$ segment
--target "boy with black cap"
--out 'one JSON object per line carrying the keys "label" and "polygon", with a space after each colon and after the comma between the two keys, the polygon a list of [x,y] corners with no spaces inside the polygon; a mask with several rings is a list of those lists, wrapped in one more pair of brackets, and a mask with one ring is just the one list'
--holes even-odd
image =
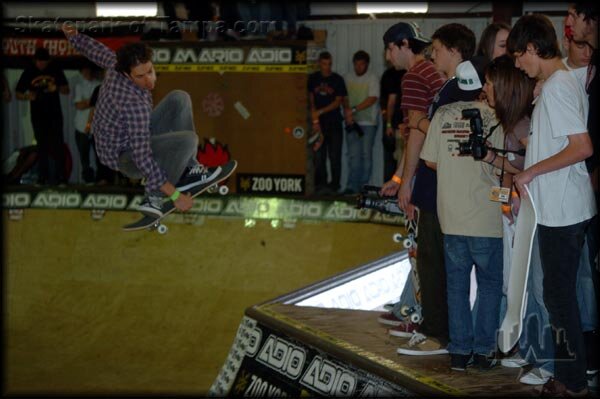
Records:
{"label": "boy with black cap", "polygon": [[[16,99],[31,102],[31,120],[38,148],[39,184],[55,184],[66,183],[67,179],[65,175],[65,159],[63,135],[63,119],[59,94],[68,95],[69,91],[68,83],[62,70],[50,61],[50,52],[45,48],[40,47],[36,49],[34,56],[34,63],[25,69],[21,75],[16,87]],[[50,174],[51,169],[49,159],[51,153],[55,161],[55,166]]]}
{"label": "boy with black cap", "polygon": [[[424,50],[431,44],[431,40],[421,35],[417,24],[400,22],[389,28],[385,33],[383,38],[386,54],[386,59],[398,70],[403,69],[407,70],[401,81],[402,90],[401,107],[404,114],[404,123],[415,126],[420,121],[426,120],[430,107],[444,80],[431,62],[425,59]],[[414,129],[410,131],[407,147],[403,157],[398,163],[398,168],[392,179],[383,186],[382,194],[387,196],[398,195],[400,207],[408,212],[410,218],[414,210],[414,206],[411,202],[412,180],[416,170],[416,162],[412,168],[404,167],[406,152],[418,153],[422,145],[422,135]],[[403,337],[410,337],[417,325],[402,322],[398,317],[402,303],[398,303],[390,313],[381,315],[379,319],[380,323],[394,326],[390,334]],[[430,264],[434,261],[429,258],[428,248],[425,246],[417,252],[417,264]],[[428,240],[426,229],[421,228],[422,223],[420,218],[419,223],[419,231],[421,236]],[[427,309],[423,309],[426,318]]]}
{"label": "boy with black cap", "polygon": [[[459,156],[459,143],[466,142],[472,132],[469,118],[463,118],[463,110],[469,110],[480,115],[483,132],[490,143],[496,148],[502,145],[503,136],[493,110],[482,102],[476,101],[483,87],[485,64],[483,57],[478,57],[464,62],[456,68],[457,88],[463,92],[463,98],[472,100],[456,102],[440,107],[431,121],[421,155],[426,164],[437,171],[437,207],[443,239],[447,284],[447,299],[450,341],[447,349],[451,356],[451,369],[464,371],[473,356],[478,366],[484,370],[495,366],[496,335],[499,322],[499,310],[502,293],[503,273],[503,255],[501,210],[497,203],[489,200],[490,192],[493,186],[499,183],[492,166],[476,160],[471,156]],[[471,268],[476,265],[478,306],[474,325],[469,300]]]}

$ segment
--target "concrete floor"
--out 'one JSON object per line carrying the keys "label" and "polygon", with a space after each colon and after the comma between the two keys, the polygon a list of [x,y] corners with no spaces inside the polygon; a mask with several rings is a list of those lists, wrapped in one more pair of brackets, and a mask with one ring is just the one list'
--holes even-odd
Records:
{"label": "concrete floor", "polygon": [[299,223],[294,229],[273,228],[268,221],[259,221],[253,228],[245,228],[242,219],[207,219],[200,226],[171,223],[169,233],[164,236],[147,232],[123,233],[119,227],[137,218],[137,213],[110,212],[100,221],[93,221],[88,210],[27,210],[22,221],[9,221],[7,211],[3,211],[4,233],[4,259],[5,385],[7,394],[32,393],[147,393],[202,394],[208,390],[226,357],[245,308],[389,254],[400,249],[390,238],[399,228],[381,225],[325,222]]}

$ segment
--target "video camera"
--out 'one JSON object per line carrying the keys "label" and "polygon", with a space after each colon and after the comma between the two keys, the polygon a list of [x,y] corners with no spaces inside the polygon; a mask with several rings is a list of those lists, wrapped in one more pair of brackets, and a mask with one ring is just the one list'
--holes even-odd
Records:
{"label": "video camera", "polygon": [[357,198],[357,203],[356,208],[361,209],[365,208],[369,209],[373,209],[379,212],[392,215],[405,216],[405,213],[398,207],[398,200],[396,196],[383,196],[379,195],[381,188],[379,187],[365,185]]}
{"label": "video camera", "polygon": [[479,109],[475,108],[465,109],[462,112],[463,119],[470,119],[470,126],[471,132],[468,141],[459,143],[459,155],[463,156],[466,155],[472,155],[475,160],[481,160],[486,156],[488,149],[484,135],[483,128],[483,123]]}

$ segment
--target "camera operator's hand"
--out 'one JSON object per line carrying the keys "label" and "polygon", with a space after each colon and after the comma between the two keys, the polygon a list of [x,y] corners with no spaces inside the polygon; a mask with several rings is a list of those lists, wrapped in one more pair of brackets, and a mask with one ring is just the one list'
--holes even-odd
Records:
{"label": "camera operator's hand", "polygon": [[181,194],[174,203],[174,206],[179,210],[184,212],[189,210],[192,208],[193,204],[193,200],[190,194],[186,194],[182,193]]}
{"label": "camera operator's hand", "polygon": [[390,180],[384,184],[381,189],[379,194],[382,196],[394,196],[397,194],[400,187],[400,184],[399,184],[392,180]]}

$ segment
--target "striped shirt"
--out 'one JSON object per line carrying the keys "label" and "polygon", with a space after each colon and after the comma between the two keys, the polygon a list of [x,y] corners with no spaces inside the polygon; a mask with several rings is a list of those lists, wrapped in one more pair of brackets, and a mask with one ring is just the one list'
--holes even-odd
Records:
{"label": "striped shirt", "polygon": [[132,158],[136,166],[146,179],[146,191],[157,191],[167,180],[166,173],[154,160],[150,144],[150,118],[153,106],[152,96],[149,90],[140,88],[123,74],[115,70],[116,62],[116,53],[103,44],[83,34],[80,33],[69,38],[70,43],[77,51],[102,68],[106,70],[106,74],[100,90],[92,124],[97,152],[102,163],[114,170],[118,170],[119,156],[122,152],[129,150],[132,154]]}
{"label": "striped shirt", "polygon": [[408,110],[419,111],[423,112],[427,115],[430,105],[432,104],[434,97],[444,83],[444,79],[436,69],[434,65],[429,61],[423,61],[418,63],[408,70],[403,77],[401,85],[402,91],[401,107],[404,111],[405,116],[404,121],[408,121]]}

